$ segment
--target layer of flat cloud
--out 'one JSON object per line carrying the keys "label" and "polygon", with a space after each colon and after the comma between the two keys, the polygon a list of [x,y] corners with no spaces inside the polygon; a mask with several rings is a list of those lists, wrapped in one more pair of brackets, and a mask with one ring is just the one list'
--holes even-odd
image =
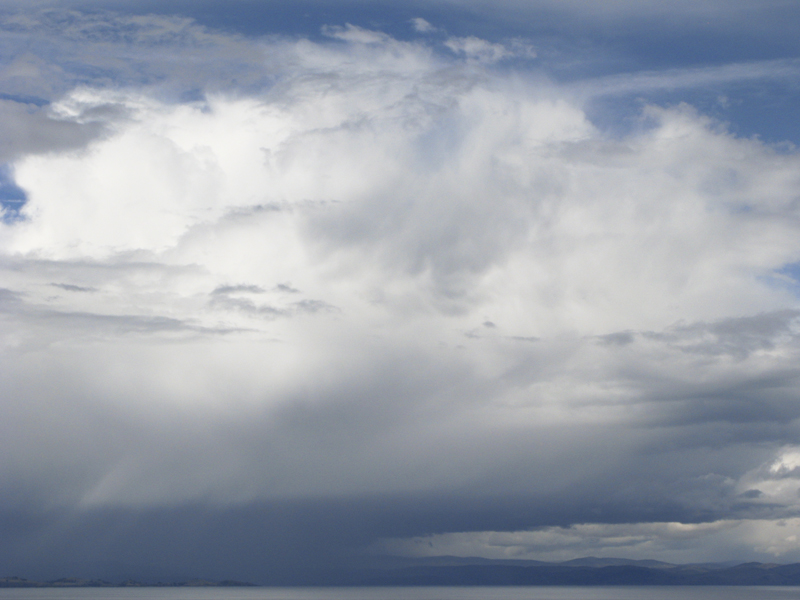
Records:
{"label": "layer of flat cloud", "polygon": [[533,530],[513,532],[478,532],[447,534],[400,540],[386,540],[376,546],[376,552],[389,552],[412,557],[453,556],[500,559],[564,561],[570,560],[580,553],[606,558],[638,558],[642,556],[654,556],[663,561],[681,564],[701,561],[716,562],[740,560],[741,554],[747,554],[768,562],[777,559],[782,561],[797,560],[797,538],[800,520],[794,518],[782,520],[726,520],[695,524],[673,522],[618,524],[580,524],[567,527],[547,527]]}
{"label": "layer of flat cloud", "polygon": [[[324,39],[247,39],[210,32],[178,18],[51,15],[18,24],[23,33],[61,31],[54,45],[112,67],[118,52],[138,47],[142,82],[120,61],[109,81],[63,76],[64,92],[26,122],[44,141],[8,142],[11,173],[28,198],[18,217],[0,224],[0,389],[7,403],[0,445],[0,504],[6,511],[40,509],[50,515],[112,511],[239,510],[322,498],[355,515],[363,499],[390,498],[353,540],[336,533],[330,547],[366,548],[380,539],[416,539],[551,527],[544,532],[586,539],[582,524],[639,527],[654,539],[667,540],[678,522],[704,532],[720,523],[766,523],[764,532],[797,514],[798,322],[796,264],[800,259],[797,152],[738,137],[688,105],[645,108],[636,132],[612,139],[593,126],[578,95],[532,73],[512,73],[490,66],[520,49],[470,38],[449,38],[450,50],[349,25],[328,27]],[[202,77],[165,56],[200,57],[216,55],[208,88],[187,100],[150,74],[193,84]],[[742,525],[718,545],[761,549]],[[230,56],[246,76],[225,92],[224,68]],[[793,546],[782,542],[773,553],[792,557]]]}

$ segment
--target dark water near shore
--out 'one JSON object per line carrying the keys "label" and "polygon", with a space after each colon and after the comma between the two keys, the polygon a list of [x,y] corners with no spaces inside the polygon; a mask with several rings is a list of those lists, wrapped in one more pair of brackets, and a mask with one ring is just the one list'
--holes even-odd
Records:
{"label": "dark water near shore", "polygon": [[411,587],[307,588],[80,588],[0,589],[0,600],[757,600],[800,600],[800,587],[747,587],[743,586],[685,587],[627,587]]}

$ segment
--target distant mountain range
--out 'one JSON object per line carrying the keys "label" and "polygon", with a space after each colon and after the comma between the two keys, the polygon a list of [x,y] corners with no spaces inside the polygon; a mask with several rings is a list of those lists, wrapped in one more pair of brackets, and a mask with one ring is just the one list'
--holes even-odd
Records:
{"label": "distant mountain range", "polygon": [[[432,557],[421,559],[388,558],[378,567],[357,572],[338,572],[297,581],[283,581],[280,585],[353,586],[582,586],[631,585],[800,585],[800,564],[742,563],[710,563],[678,565],[654,560],[639,560],[587,557],[558,563],[526,560],[496,560],[477,558],[447,557]],[[151,586],[173,587],[180,586],[250,586],[254,584],[229,580],[218,582],[197,579],[168,583],[127,580],[115,583],[99,579],[65,578],[44,582],[14,577],[0,578],[0,587],[118,587]]]}
{"label": "distant mountain range", "polygon": [[254,584],[228,580],[219,582],[203,580],[191,580],[175,583],[144,583],[132,580],[114,583],[99,579],[63,578],[51,581],[41,582],[18,577],[1,577],[0,582],[0,588],[10,588],[71,587],[160,587],[229,587],[252,586]]}
{"label": "distant mountain range", "polygon": [[371,573],[362,583],[379,585],[575,585],[800,585],[800,564],[742,563],[710,563],[677,565],[660,561],[587,557],[556,563],[539,561],[474,559],[455,557],[436,557],[419,563],[382,569]]}

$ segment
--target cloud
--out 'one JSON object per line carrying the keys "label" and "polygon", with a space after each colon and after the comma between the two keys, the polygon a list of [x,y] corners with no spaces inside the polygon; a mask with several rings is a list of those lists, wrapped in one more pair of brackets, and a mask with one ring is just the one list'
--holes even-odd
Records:
{"label": "cloud", "polygon": [[[262,48],[239,35],[214,32],[183,16],[111,13],[106,7],[83,12],[41,2],[38,6],[25,6],[23,10],[6,10],[0,19],[0,28],[6,42],[3,52],[7,59],[0,71],[5,100],[24,105],[5,104],[2,109],[20,117],[5,125],[16,146],[27,152],[44,144],[42,127],[37,125],[49,115],[48,105],[81,85],[111,89],[126,88],[145,89],[162,98],[196,98],[200,90],[260,89],[270,78],[269,68],[264,65]],[[49,134],[69,146],[79,124],[97,122],[96,118],[49,123]],[[26,119],[20,114],[26,111],[30,114]],[[95,106],[96,113],[104,108]],[[31,108],[42,107],[39,112]]]}
{"label": "cloud", "polygon": [[16,159],[25,154],[39,152],[80,149],[103,133],[101,125],[95,122],[81,123],[61,118],[45,109],[41,109],[27,102],[11,100],[0,100],[0,113],[4,117],[2,126],[3,140],[0,144],[0,160],[9,161]]}
{"label": "cloud", "polygon": [[212,291],[212,295],[228,295],[232,293],[246,293],[259,294],[264,293],[264,289],[256,285],[222,285],[224,286],[219,286]]}
{"label": "cloud", "polygon": [[751,553],[754,549],[763,561],[796,560],[800,552],[798,538],[799,518],[776,521],[760,520],[727,520],[696,524],[670,522],[662,523],[602,524],[589,523],[562,527],[549,527],[528,531],[451,533],[407,540],[386,540],[375,546],[375,552],[389,552],[412,557],[451,556],[560,561],[573,559],[578,552],[602,558],[638,558],[642,556],[678,564],[701,561],[712,562],[735,561],[744,548]]}
{"label": "cloud", "polygon": [[638,558],[643,556],[674,563],[708,561],[739,560],[743,552],[764,561],[797,561],[800,556],[800,519],[796,518],[800,485],[800,453],[796,446],[788,446],[781,449],[769,460],[741,476],[738,481],[727,480],[723,483],[738,494],[730,498],[734,504],[728,511],[751,512],[761,510],[763,515],[773,513],[772,518],[747,518],[711,520],[702,522],[596,523],[583,523],[566,526],[552,526],[516,531],[476,531],[445,533],[407,538],[384,539],[374,543],[373,552],[413,557],[451,556],[558,561],[569,560],[581,555]]}
{"label": "cloud", "polygon": [[473,36],[468,37],[456,37],[450,38],[444,43],[448,48],[455,53],[460,54],[470,59],[483,63],[492,63],[506,58],[509,54],[505,47],[499,44],[494,44]]}
{"label": "cloud", "polygon": [[430,23],[426,20],[420,17],[418,17],[411,20],[411,23],[415,31],[419,33],[430,33],[436,31],[436,28]]}
{"label": "cloud", "polygon": [[615,0],[599,3],[588,0],[538,0],[534,2],[519,0],[502,0],[498,3],[485,0],[457,0],[448,4],[467,10],[473,11],[483,16],[500,20],[509,20],[527,17],[551,20],[555,17],[574,26],[578,24],[593,26],[611,23],[627,28],[634,23],[640,27],[643,22],[649,25],[660,25],[662,32],[665,28],[689,25],[714,31],[746,30],[751,33],[755,30],[772,28],[776,32],[786,33],[787,23],[780,23],[793,8],[781,0],[772,0],[755,5],[744,0],[725,2],[718,0],[706,0],[695,2],[684,0],[655,1]]}
{"label": "cloud", "polygon": [[348,42],[362,44],[375,44],[386,43],[392,39],[386,34],[381,32],[368,30],[348,23],[344,27],[334,26],[324,26],[322,32],[327,36]]}
{"label": "cloud", "polygon": [[449,37],[443,44],[454,53],[464,57],[469,61],[473,61],[484,64],[492,64],[506,59],[515,58],[532,59],[536,58],[536,52],[531,44],[524,39],[516,38],[510,40],[503,44],[489,42],[474,36],[467,37]]}
{"label": "cloud", "polygon": [[[198,513],[275,515],[277,502],[317,516],[336,506],[357,531],[352,539],[320,515],[314,523],[334,529],[320,554],[362,550],[384,538],[486,547],[484,535],[523,536],[520,552],[550,538],[554,554],[570,548],[625,548],[689,557],[729,544],[732,553],[759,555],[781,519],[796,519],[798,308],[787,266],[798,263],[798,153],[736,136],[689,105],[645,107],[636,132],[610,137],[593,125],[578,94],[535,73],[496,67],[517,50],[475,37],[449,38],[450,52],[350,25],[327,28],[320,42],[302,38],[249,39],[205,30],[185,19],[49,13],[4,24],[8,32],[47,37],[70,58],[90,55],[101,75],[80,79],[63,58],[44,61],[65,71],[46,108],[29,108],[42,143],[9,142],[10,179],[26,193],[18,219],[0,224],[0,360],[0,387],[6,400],[0,469],[1,509],[86,514],[87,522],[101,523],[106,510],[141,515],[151,528],[173,510],[190,524]],[[297,523],[295,552],[312,546],[312,534]],[[168,92],[198,84],[207,74],[209,83],[191,98]],[[126,51],[143,61],[138,71],[118,58]],[[224,67],[233,63],[245,77],[234,85]],[[56,536],[60,516],[40,531]],[[208,71],[194,67],[208,56],[216,57]],[[48,79],[39,73],[27,84],[33,89]],[[698,547],[669,545],[688,536]]]}
{"label": "cloud", "polygon": [[52,286],[60,288],[66,291],[79,292],[93,292],[98,291],[94,288],[90,287],[79,286],[71,284],[55,283],[51,284]]}
{"label": "cloud", "polygon": [[670,69],[658,71],[617,74],[595,79],[582,80],[574,85],[573,89],[580,95],[597,97],[692,88],[705,88],[712,85],[741,84],[753,81],[779,81],[796,82],[800,77],[800,61],[793,59],[778,59],[692,68]]}

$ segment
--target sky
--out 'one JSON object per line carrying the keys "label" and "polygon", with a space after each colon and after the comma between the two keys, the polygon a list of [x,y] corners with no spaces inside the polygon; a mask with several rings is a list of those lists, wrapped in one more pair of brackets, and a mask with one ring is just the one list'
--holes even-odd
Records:
{"label": "sky", "polygon": [[255,1],[0,1],[0,572],[4,575],[240,579],[261,583],[313,582],[390,559],[441,556],[557,560],[594,556],[690,562],[725,561],[800,562],[800,38],[800,4],[794,1],[696,0],[569,0]]}

